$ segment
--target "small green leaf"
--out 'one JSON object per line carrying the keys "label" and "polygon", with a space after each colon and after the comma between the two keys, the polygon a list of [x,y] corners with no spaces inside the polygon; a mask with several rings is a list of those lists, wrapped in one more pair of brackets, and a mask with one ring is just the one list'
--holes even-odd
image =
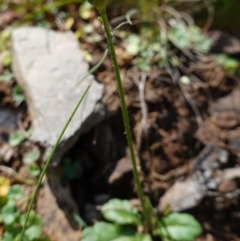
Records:
{"label": "small green leaf", "polygon": [[12,56],[11,58],[10,52],[8,52],[9,54],[8,54],[4,57],[3,62],[4,66],[6,66],[7,67],[8,65],[9,67],[12,61]]}
{"label": "small green leaf", "polygon": [[201,234],[202,230],[201,226],[199,223],[192,215],[184,213],[171,213],[171,214],[163,218],[162,219],[159,224],[160,224],[160,229],[163,240],[186,241],[192,241]]}
{"label": "small green leaf", "polygon": [[18,209],[14,203],[15,202],[7,202],[9,203],[5,204],[1,210],[1,217],[2,221],[5,225],[9,225],[13,224],[16,218],[19,214],[19,210]]}
{"label": "small green leaf", "polygon": [[125,46],[126,50],[126,51],[129,55],[134,56],[138,54],[140,50],[140,44],[141,40],[139,36],[135,34],[131,34],[126,40]]}
{"label": "small green leaf", "polygon": [[187,26],[182,23],[178,23],[169,30],[168,35],[168,39],[177,47],[181,49],[186,49],[192,47],[194,47],[200,51],[204,52],[204,53],[208,52],[211,46],[212,42],[212,40],[202,34],[201,29],[196,26]]}
{"label": "small green leaf", "polygon": [[187,28],[188,27],[181,23],[178,23],[169,30],[168,35],[169,40],[176,46],[181,49],[186,49],[190,47],[191,43],[189,39],[189,33]]}
{"label": "small green leaf", "polygon": [[121,229],[116,225],[104,222],[98,222],[92,227],[88,227],[83,230],[82,237],[81,241],[110,241],[120,236],[121,234]]}
{"label": "small green leaf", "polygon": [[83,19],[89,19],[91,16],[91,12],[92,14],[91,10],[93,9],[92,5],[87,2],[83,2],[80,7],[79,10],[79,16]]}
{"label": "small green leaf", "polygon": [[204,53],[208,52],[211,46],[212,42],[213,41],[209,38],[203,35],[200,28],[194,25],[188,28],[190,40],[196,48]]}
{"label": "small green leaf", "polygon": [[117,238],[113,240],[110,241],[152,241],[151,237],[149,236],[151,235],[145,234],[136,234],[133,236],[122,236]]}
{"label": "small green leaf", "polygon": [[27,136],[31,136],[33,132],[33,129],[30,127],[27,131],[27,133],[26,131]]}
{"label": "small green leaf", "polygon": [[23,162],[26,164],[31,164],[35,162],[39,159],[40,155],[40,152],[38,148],[36,147],[32,149],[24,155]]}
{"label": "small green leaf", "polygon": [[2,241],[14,241],[14,238],[12,234],[8,232],[5,232],[3,235]]}
{"label": "small green leaf", "polygon": [[238,61],[234,59],[223,54],[217,54],[219,55],[214,55],[214,57],[213,57],[215,62],[223,67],[228,73],[233,74],[235,73],[239,66]]}
{"label": "small green leaf", "polygon": [[36,240],[33,241],[53,241],[48,238],[44,237],[41,237]]}
{"label": "small green leaf", "polygon": [[36,177],[40,174],[41,171],[39,166],[35,163],[33,164],[28,167],[28,171],[31,176]]}
{"label": "small green leaf", "polygon": [[34,240],[37,238],[39,238],[41,236],[42,226],[40,225],[32,225],[28,227],[25,232],[25,236],[27,237],[29,241]]}
{"label": "small green leaf", "polygon": [[13,79],[14,75],[14,74],[10,72],[11,73],[8,73],[0,75],[0,81],[7,82],[8,82]]}
{"label": "small green leaf", "polygon": [[65,174],[69,179],[73,179],[81,176],[83,169],[80,163],[78,162],[74,162],[69,158],[65,158],[63,161],[63,169]]}
{"label": "small green leaf", "polygon": [[150,65],[146,63],[146,61],[141,58],[139,60],[138,58],[137,67],[141,70],[147,72],[151,70],[151,66]]}
{"label": "small green leaf", "polygon": [[21,199],[22,197],[23,199],[24,194],[23,187],[19,185],[16,184],[16,185],[11,186],[9,191],[8,194],[8,199],[11,200],[16,201]]}
{"label": "small green leaf", "polygon": [[22,131],[18,131],[11,133],[9,136],[8,142],[10,146],[14,147],[19,145],[25,138],[25,137]]}
{"label": "small green leaf", "polygon": [[78,214],[74,213],[73,216],[76,221],[83,227],[87,227],[87,224],[85,222]]}
{"label": "small green leaf", "polygon": [[[21,228],[18,224],[18,217],[17,217],[13,224],[8,226],[5,225],[5,233],[9,234],[7,235],[7,239],[8,238],[11,240],[10,238],[12,237],[14,241],[18,240],[20,232],[21,232]],[[10,234],[12,235],[9,235]]]}
{"label": "small green leaf", "polygon": [[101,211],[102,214],[106,220],[114,222],[123,225],[128,224],[132,224],[137,225],[141,223],[141,217],[137,209],[133,207],[131,203],[128,200],[112,199],[111,200],[102,206]]}
{"label": "small green leaf", "polygon": [[[42,221],[40,216],[33,210],[31,210],[28,220],[27,224],[27,228],[29,226],[35,225],[40,226],[42,226]],[[27,214],[28,213],[23,213],[25,214],[22,214],[20,218],[20,222],[21,226],[23,226],[25,222]]]}
{"label": "small green leaf", "polygon": [[13,99],[16,103],[18,106],[23,100],[24,102],[25,98],[23,91],[20,86],[17,85],[13,88],[12,93],[12,97]]}

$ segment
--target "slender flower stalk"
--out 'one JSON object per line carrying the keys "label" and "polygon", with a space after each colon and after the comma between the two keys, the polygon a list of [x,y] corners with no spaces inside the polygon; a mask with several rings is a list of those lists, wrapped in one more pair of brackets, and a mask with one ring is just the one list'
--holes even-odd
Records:
{"label": "slender flower stalk", "polygon": [[112,60],[117,83],[121,106],[124,123],[126,134],[126,136],[130,152],[131,159],[133,168],[134,180],[137,188],[137,192],[139,200],[140,200],[144,218],[147,225],[148,229],[152,231],[151,219],[150,214],[151,216],[151,212],[149,212],[147,204],[146,199],[144,196],[143,191],[140,180],[139,174],[137,168],[137,164],[135,155],[134,150],[132,137],[129,119],[127,109],[124,93],[121,78],[119,69],[117,59],[113,42],[112,37],[113,37],[110,28],[106,12],[106,6],[108,2],[108,0],[89,0],[90,3],[95,6],[98,11],[99,11],[102,22],[104,26],[108,42],[110,53]]}
{"label": "slender flower stalk", "polygon": [[35,201],[39,190],[44,176],[46,172],[54,154],[67,128],[75,114],[86,95],[91,85],[91,83],[84,92],[74,109],[66,123],[59,136],[54,146],[42,171],[39,178],[32,198],[29,205],[25,221],[20,236],[19,241],[22,241],[24,236],[24,233],[26,229],[28,220],[29,218],[30,212],[32,209],[33,205]]}

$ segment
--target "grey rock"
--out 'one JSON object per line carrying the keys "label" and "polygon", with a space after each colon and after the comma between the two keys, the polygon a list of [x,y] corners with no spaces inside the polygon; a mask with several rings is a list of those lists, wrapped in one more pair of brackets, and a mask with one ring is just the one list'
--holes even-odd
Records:
{"label": "grey rock", "polygon": [[205,179],[210,179],[213,175],[213,170],[212,169],[208,169],[204,171],[203,174]]}
{"label": "grey rock", "polygon": [[206,186],[207,188],[212,190],[217,189],[218,185],[218,184],[217,180],[213,179],[211,179],[207,182]]}
{"label": "grey rock", "polygon": [[235,171],[235,169],[231,170],[227,168],[228,172],[224,171],[222,177],[215,177],[214,171],[220,167],[220,163],[224,163],[228,161],[228,152],[222,149],[208,145],[202,151],[195,160],[192,176],[185,181],[181,182],[177,182],[169,189],[166,192],[160,199],[159,205],[158,207],[160,211],[164,211],[165,207],[169,205],[172,211],[182,211],[191,208],[196,207],[205,196],[211,194],[213,190],[217,189],[218,185],[224,180],[224,174],[226,179],[226,177],[234,177],[240,173],[239,170]]}
{"label": "grey rock", "polygon": [[219,162],[222,164],[226,164],[228,161],[229,155],[228,151],[222,148],[220,148],[216,151],[218,152]]}
{"label": "grey rock", "polygon": [[92,84],[90,90],[66,131],[54,161],[58,161],[61,157],[74,143],[78,138],[80,134],[87,131],[99,122],[103,117],[105,113],[105,108],[101,101],[104,89],[103,85],[98,83],[90,76],[82,82],[78,81],[88,72],[88,65],[84,59],[84,53],[80,50],[78,42],[73,33],[69,32],[57,32],[37,27],[23,27],[13,31],[11,42],[13,58],[13,68],[16,79],[19,84],[24,90],[29,111],[32,120],[33,132],[31,139],[36,142],[38,142],[47,147],[52,147],[79,99],[91,82]]}
{"label": "grey rock", "polygon": [[123,158],[119,160],[113,171],[108,180],[108,183],[111,185],[119,186],[120,185],[125,182],[125,181],[129,179],[127,178],[128,174],[132,173],[132,165],[131,160],[127,157],[123,157]]}
{"label": "grey rock", "polygon": [[183,182],[176,182],[163,196],[160,200],[159,205],[158,207],[160,211],[164,211],[165,207],[169,205],[171,210],[174,211],[180,211],[192,208],[198,205],[204,196],[204,191],[198,181],[194,178],[191,178]]}

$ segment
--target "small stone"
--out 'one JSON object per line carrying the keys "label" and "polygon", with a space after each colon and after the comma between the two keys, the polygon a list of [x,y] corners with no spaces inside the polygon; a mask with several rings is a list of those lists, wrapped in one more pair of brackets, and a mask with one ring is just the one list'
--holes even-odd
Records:
{"label": "small stone", "polygon": [[3,142],[1,146],[0,147],[0,163],[3,159],[4,162],[9,162],[11,158],[14,154],[14,150],[13,147],[12,147],[8,144],[4,142]]}
{"label": "small stone", "polygon": [[218,184],[216,180],[215,179],[211,179],[207,181],[209,182],[206,183],[206,187],[211,190],[213,190],[217,189]]}
{"label": "small stone", "polygon": [[218,187],[218,191],[221,193],[228,193],[233,192],[237,189],[237,185],[235,181],[233,180],[226,179],[224,180],[220,183]]}
{"label": "small stone", "polygon": [[212,177],[213,173],[214,172],[210,169],[206,169],[208,170],[205,170],[203,174],[205,179],[210,179]]}
{"label": "small stone", "polygon": [[127,156],[119,160],[113,171],[108,180],[108,183],[111,185],[121,185],[125,180],[126,182],[126,175],[127,175],[132,172],[132,164],[130,159]]}
{"label": "small stone", "polygon": [[226,164],[228,160],[229,154],[227,150],[220,148],[217,150],[219,161],[221,164]]}
{"label": "small stone", "polygon": [[170,209],[177,212],[192,208],[198,205],[204,196],[204,194],[203,190],[197,180],[196,180],[192,178],[187,180],[183,182],[176,182],[163,196],[160,200],[159,205],[159,210],[162,211],[168,206],[170,206]]}

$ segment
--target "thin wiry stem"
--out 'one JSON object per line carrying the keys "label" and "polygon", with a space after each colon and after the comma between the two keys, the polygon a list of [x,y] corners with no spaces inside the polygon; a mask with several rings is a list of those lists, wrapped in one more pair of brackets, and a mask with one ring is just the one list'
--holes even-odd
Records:
{"label": "thin wiry stem", "polygon": [[136,157],[135,156],[133,144],[131,130],[130,125],[125,98],[119,69],[116,55],[115,50],[112,39],[112,35],[111,33],[109,24],[106,13],[105,11],[100,12],[100,13],[107,37],[109,47],[115,73],[117,82],[122,112],[124,123],[126,134],[128,144],[132,163],[133,169],[134,178],[137,189],[137,193],[140,200],[143,211],[143,214],[147,225],[150,230],[152,229],[151,220],[150,215],[151,215],[145,202],[145,198],[143,192],[137,167]]}
{"label": "thin wiry stem", "polygon": [[36,186],[34,193],[29,205],[25,222],[24,221],[24,225],[22,229],[19,241],[22,241],[23,239],[24,233],[26,229],[27,225],[27,222],[31,211],[39,190],[44,176],[46,172],[54,154],[65,132],[67,128],[75,114],[83,100],[87,93],[91,85],[92,84],[90,84],[85,91],[78,102],[72,113],[61,132],[53,148],[41,173]]}

